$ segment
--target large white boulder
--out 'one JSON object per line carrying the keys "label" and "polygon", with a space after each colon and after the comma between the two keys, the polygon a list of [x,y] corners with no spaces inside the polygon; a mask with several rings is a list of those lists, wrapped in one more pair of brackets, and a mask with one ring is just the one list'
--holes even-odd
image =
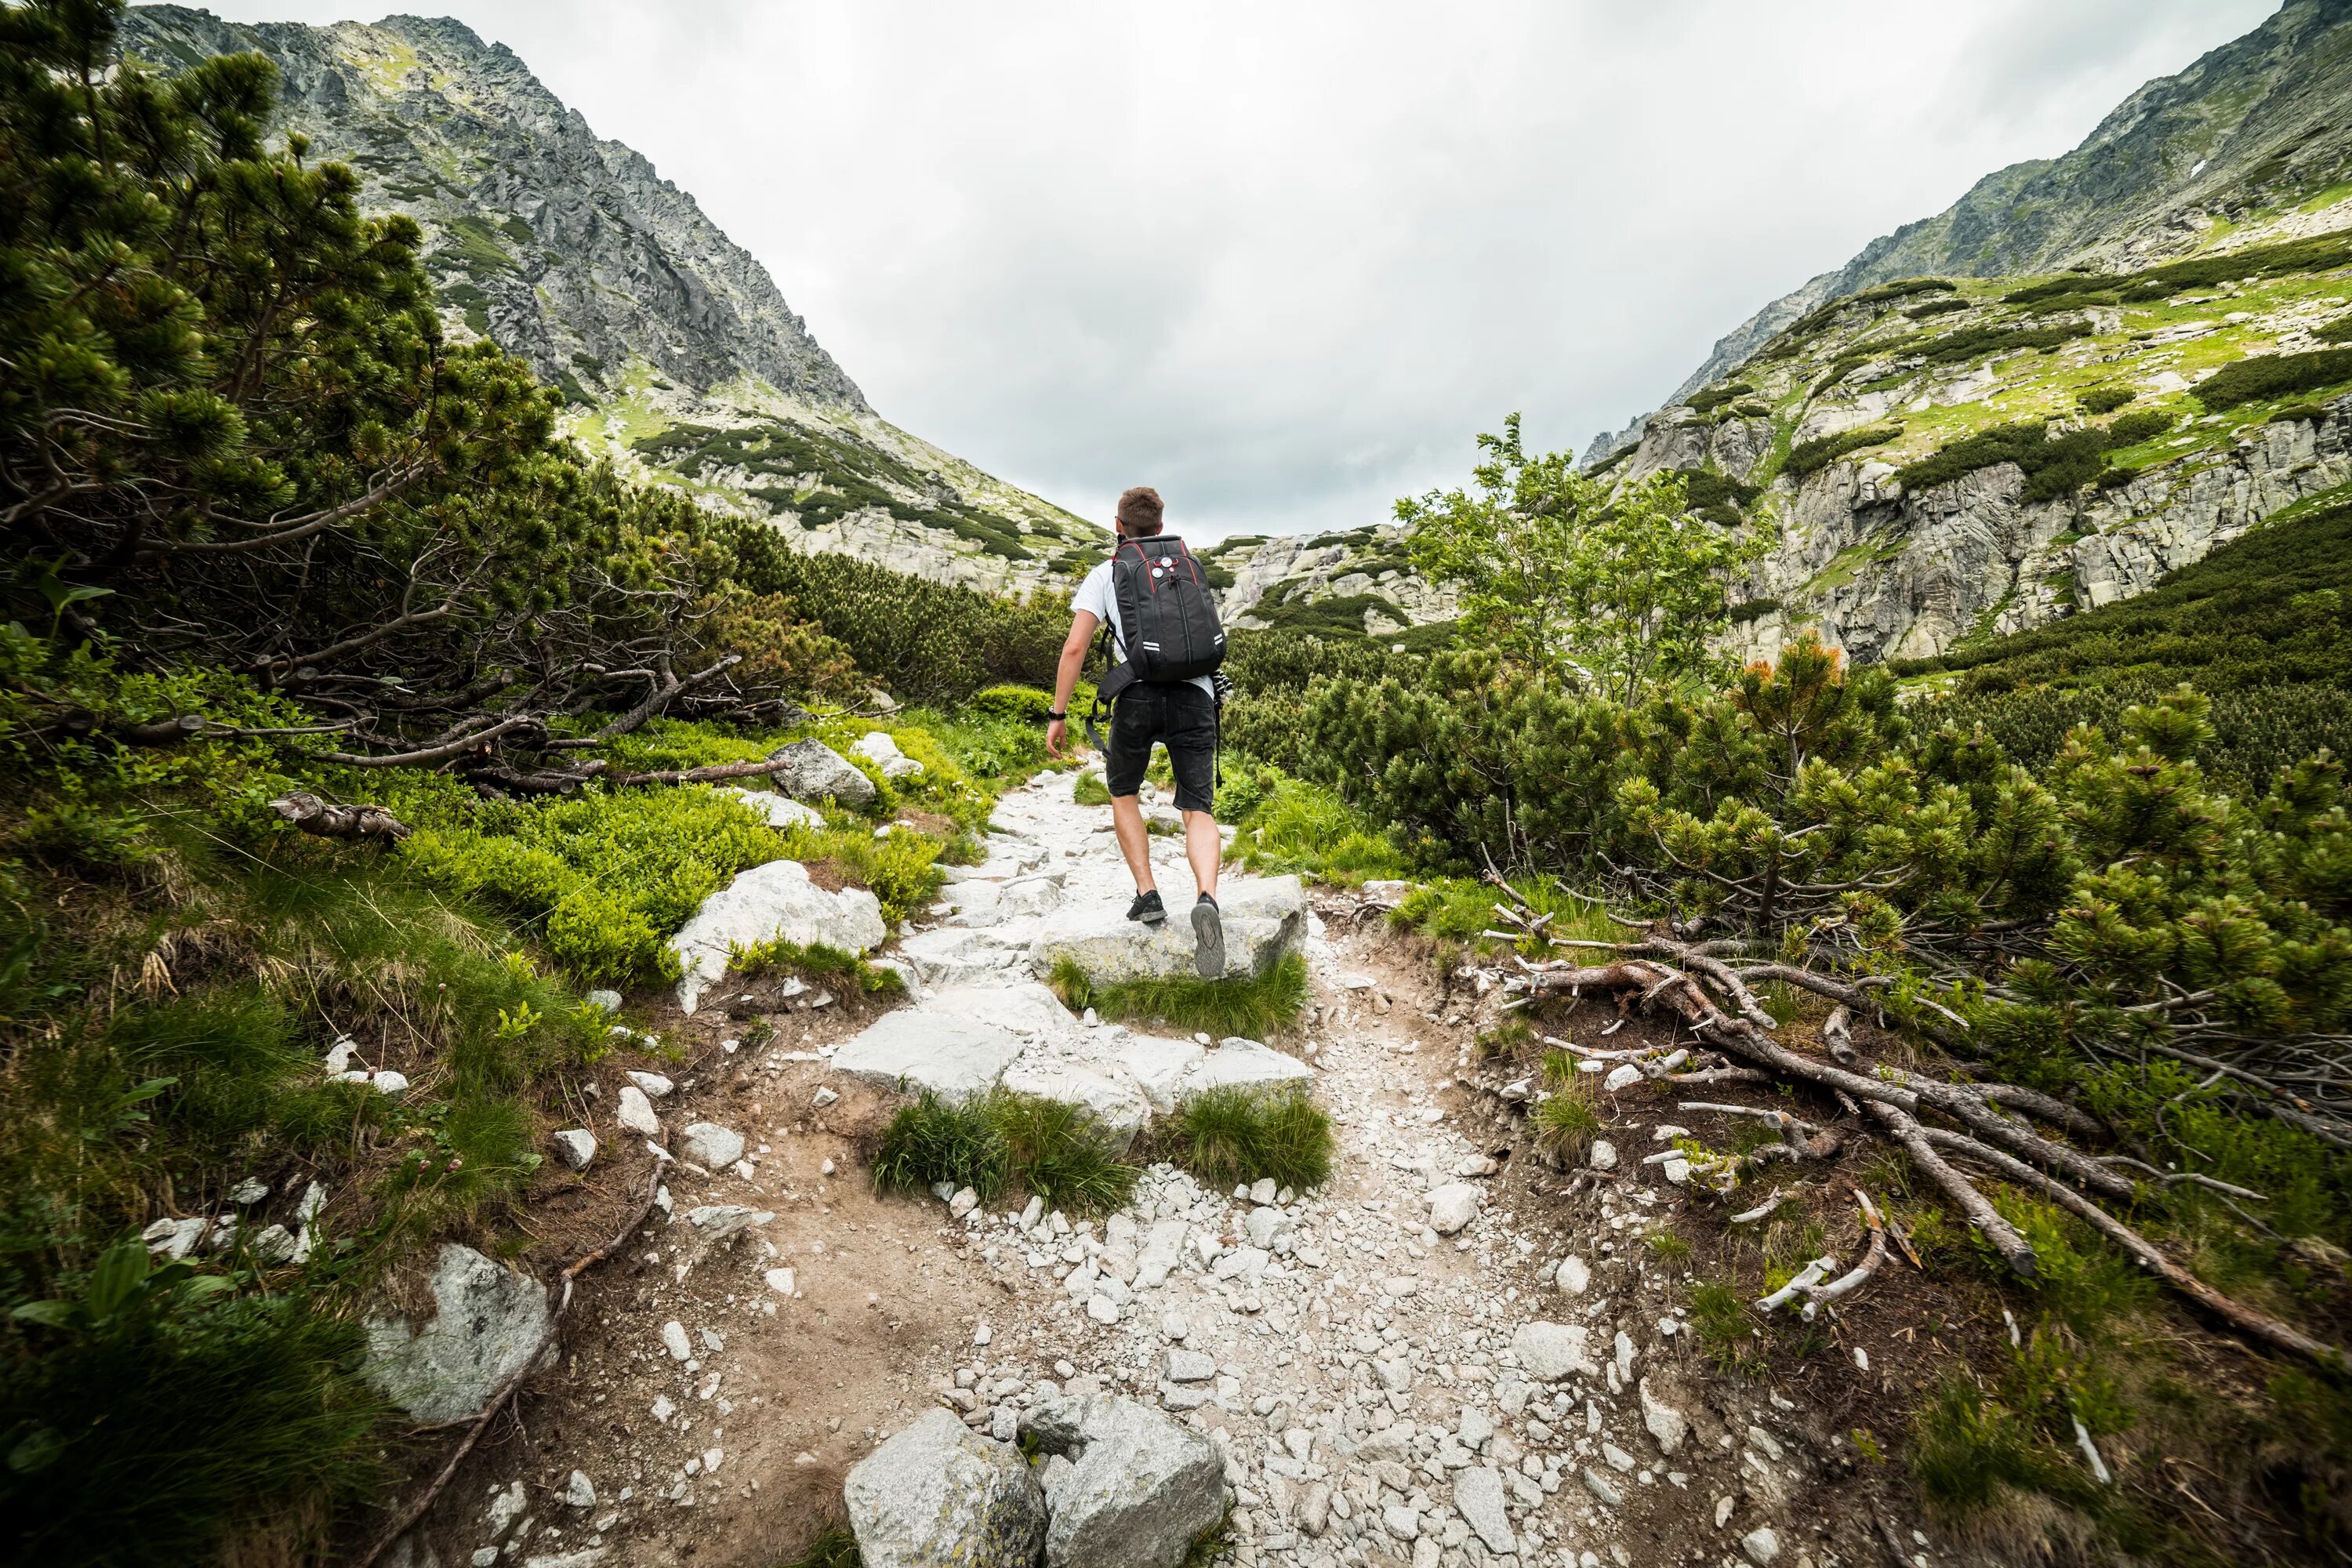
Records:
{"label": "large white boulder", "polygon": [[739,801],[759,814],[780,831],[803,826],[822,828],[825,825],[822,812],[786,795],[771,791],[757,791],[733,786],[724,786],[720,792]]}
{"label": "large white boulder", "polygon": [[872,763],[889,780],[922,774],[924,771],[923,763],[905,755],[898,748],[893,736],[885,731],[875,731],[867,732],[852,748]]}
{"label": "large white boulder", "polygon": [[836,1050],[832,1060],[835,1069],[880,1086],[910,1093],[929,1089],[949,1103],[961,1103],[994,1087],[1022,1052],[1022,1038],[996,1024],[908,1008],[887,1014]]}
{"label": "large white boulder", "polygon": [[[1155,927],[1126,920],[1124,899],[1066,904],[1045,915],[1030,956],[1038,975],[1048,976],[1062,960],[1071,960],[1092,984],[1105,984],[1141,978],[1193,978],[1195,942],[1188,905],[1180,896],[1171,900],[1171,918]],[[1225,978],[1250,978],[1265,974],[1290,954],[1303,950],[1307,926],[1304,889],[1296,876],[1230,883],[1219,895],[1225,949]]]}
{"label": "large white boulder", "polygon": [[394,1403],[421,1423],[438,1424],[471,1415],[544,1348],[550,1312],[545,1286],[458,1243],[443,1245],[428,1284],[436,1314],[419,1330],[402,1315],[388,1313],[369,1318],[363,1325],[367,1340],[366,1375]]}
{"label": "large white boulder", "polygon": [[728,887],[711,895],[668,944],[682,966],[677,994],[681,1011],[694,1014],[702,993],[726,974],[733,946],[749,947],[781,938],[803,946],[821,944],[859,955],[877,947],[887,938],[877,897],[869,890],[851,889],[831,893],[814,885],[803,864],[787,859],[769,862],[740,873]]}
{"label": "large white boulder", "polygon": [[1033,1470],[1013,1447],[971,1431],[950,1411],[934,1408],[891,1437],[849,1471],[843,1488],[849,1524],[866,1568],[1033,1568],[1048,1527],[1044,1495]]}
{"label": "large white boulder", "polygon": [[815,739],[803,739],[772,752],[768,760],[785,763],[773,777],[778,788],[796,800],[810,802],[832,799],[855,809],[873,804],[878,795],[871,779],[835,751]]}
{"label": "large white boulder", "polygon": [[1045,1568],[1178,1568],[1193,1542],[1222,1520],[1225,1489],[1223,1461],[1214,1445],[1156,1410],[1129,1399],[1100,1395],[1048,1399],[1023,1415],[1018,1429],[1042,1451],[1071,1461],[1046,1467]]}

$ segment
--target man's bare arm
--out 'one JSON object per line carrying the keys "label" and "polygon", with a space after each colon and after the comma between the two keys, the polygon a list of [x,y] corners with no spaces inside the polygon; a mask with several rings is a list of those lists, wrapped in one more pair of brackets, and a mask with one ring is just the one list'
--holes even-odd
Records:
{"label": "man's bare arm", "polygon": [[[1059,658],[1053,707],[1054,713],[1066,715],[1078,678],[1099,620],[1094,613],[1083,610],[1076,612],[1071,631]],[[1049,755],[1058,759],[1065,756],[1067,731],[1065,717],[1050,720],[1045,739]]]}

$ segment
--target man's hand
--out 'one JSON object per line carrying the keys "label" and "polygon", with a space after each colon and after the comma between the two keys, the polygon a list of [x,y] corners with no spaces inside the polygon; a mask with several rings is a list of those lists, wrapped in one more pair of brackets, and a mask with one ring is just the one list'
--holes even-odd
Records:
{"label": "man's hand", "polygon": [[1045,742],[1049,756],[1055,760],[1071,760],[1075,758],[1076,748],[1067,748],[1067,727],[1066,720],[1050,720],[1046,731]]}

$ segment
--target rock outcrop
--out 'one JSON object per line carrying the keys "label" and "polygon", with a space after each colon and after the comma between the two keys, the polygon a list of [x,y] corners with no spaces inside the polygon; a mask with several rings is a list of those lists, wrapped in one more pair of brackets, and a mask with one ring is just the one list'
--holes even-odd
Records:
{"label": "rock outcrop", "polygon": [[1158,1411],[1130,1400],[1098,1394],[1065,1397],[1041,1404],[1021,1415],[1018,1430],[1042,1452],[1069,1461],[1045,1468],[1045,1568],[1179,1568],[1195,1540],[1218,1525],[1225,1494],[1223,1463],[1213,1445]]}
{"label": "rock outcrop", "polygon": [[367,1375],[391,1400],[421,1423],[456,1422],[478,1411],[499,1387],[530,1363],[545,1346],[550,1312],[546,1286],[458,1243],[444,1244],[427,1284],[436,1314],[420,1328],[395,1312],[372,1316],[364,1323],[368,1345]]}
{"label": "rock outcrop", "polygon": [[855,888],[831,892],[816,886],[801,862],[782,858],[740,872],[728,887],[711,895],[668,944],[682,966],[676,996],[682,1010],[692,1015],[708,987],[726,973],[734,951],[781,939],[803,947],[820,945],[861,955],[879,946],[887,937],[877,898],[870,891]]}
{"label": "rock outcrop", "polygon": [[850,1470],[843,1487],[848,1519],[865,1568],[1033,1568],[1047,1530],[1045,1500],[1039,1482],[1017,1448],[972,1431],[946,1410],[933,1409],[894,1436]]}

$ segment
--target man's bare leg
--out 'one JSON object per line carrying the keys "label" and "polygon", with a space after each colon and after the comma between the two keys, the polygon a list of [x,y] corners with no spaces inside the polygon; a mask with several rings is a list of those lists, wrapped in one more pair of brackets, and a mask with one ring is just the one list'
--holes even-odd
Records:
{"label": "man's bare leg", "polygon": [[1111,806],[1116,840],[1140,894],[1156,890],[1150,860],[1148,834],[1138,795],[1112,798]]}
{"label": "man's bare leg", "polygon": [[1215,895],[1222,859],[1223,843],[1218,826],[1211,814],[1205,811],[1185,811],[1184,816],[1187,857],[1200,893],[1212,897]]}

